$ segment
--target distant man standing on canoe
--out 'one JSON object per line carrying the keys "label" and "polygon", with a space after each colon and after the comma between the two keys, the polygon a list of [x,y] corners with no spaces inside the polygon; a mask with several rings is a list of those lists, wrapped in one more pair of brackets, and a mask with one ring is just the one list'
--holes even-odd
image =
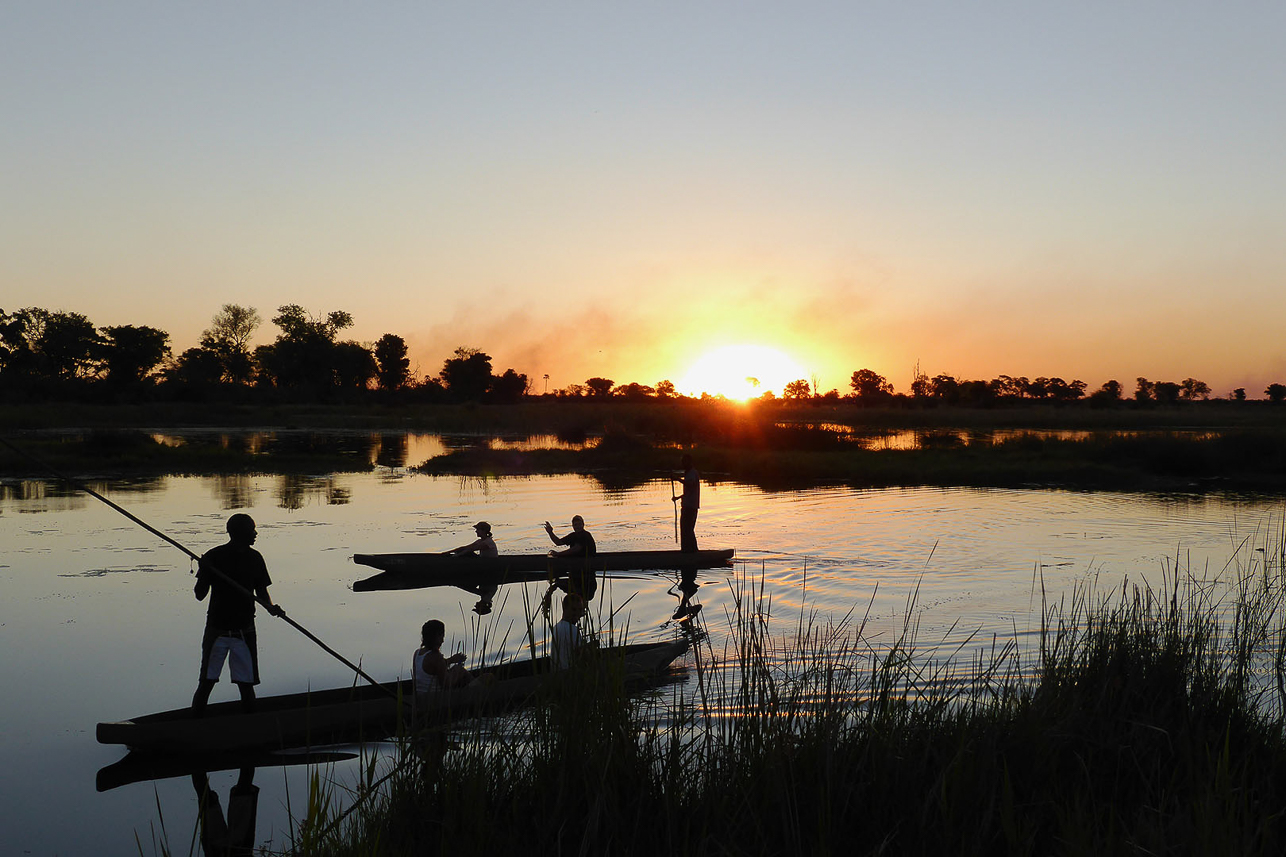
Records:
{"label": "distant man standing on canoe", "polygon": [[252,547],[257,537],[255,523],[249,515],[239,513],[231,516],[226,525],[230,541],[209,551],[200,558],[194,593],[198,601],[210,594],[210,601],[202,644],[202,654],[199,684],[192,701],[192,708],[196,717],[203,714],[210,695],[222,672],[224,661],[228,660],[231,680],[238,686],[244,712],[254,711],[254,685],[259,683],[256,637],[254,622],[255,600],[261,602],[272,616],[283,616],[285,610],[273,603],[268,593],[271,582],[262,555]]}
{"label": "distant man standing on canoe", "polygon": [[[566,558],[584,557],[588,559],[596,554],[596,544],[594,538],[585,527],[583,517],[578,514],[571,519],[572,531],[564,536],[556,536],[551,524],[547,521],[543,524],[548,536],[555,545],[564,546],[565,550],[549,552],[551,557]],[[593,599],[597,589],[597,576],[587,561],[584,567],[575,570],[566,577],[555,582],[546,593],[543,604],[547,615],[549,611],[549,601],[554,589],[557,588],[569,593],[574,592],[579,593],[586,602]]]}
{"label": "distant man standing on canoe", "polygon": [[683,491],[676,500],[680,502],[680,531],[681,535],[680,546],[682,552],[696,552],[698,548],[695,533],[695,526],[700,504],[700,475],[693,463],[691,455],[685,454],[681,458]]}

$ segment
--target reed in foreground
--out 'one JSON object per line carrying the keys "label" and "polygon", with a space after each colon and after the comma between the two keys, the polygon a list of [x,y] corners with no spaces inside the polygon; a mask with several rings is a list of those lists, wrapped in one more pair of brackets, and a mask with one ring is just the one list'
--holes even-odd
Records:
{"label": "reed in foreground", "polygon": [[566,686],[519,721],[482,724],[452,734],[450,750],[404,754],[383,784],[339,825],[332,804],[316,804],[302,821],[298,840],[310,855],[472,854],[1279,854],[1286,845],[1286,744],[1283,739],[1282,550],[1261,552],[1224,599],[1193,577],[1177,573],[1159,590],[1131,587],[1097,599],[1084,591],[1046,609],[1040,649],[1030,669],[1013,644],[959,647],[952,656],[918,648],[913,622],[892,647],[868,646],[861,621],[814,628],[804,619],[784,639],[772,637],[771,605],[745,580],[725,652],[699,652],[685,694],[631,701],[621,685],[595,677],[595,686]]}

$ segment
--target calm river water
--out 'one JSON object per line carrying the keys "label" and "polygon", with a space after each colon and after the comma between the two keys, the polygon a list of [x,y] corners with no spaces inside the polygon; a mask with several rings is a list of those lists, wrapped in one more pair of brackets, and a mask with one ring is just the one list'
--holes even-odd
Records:
{"label": "calm river water", "polygon": [[[1053,598],[1091,582],[1100,592],[1145,578],[1157,584],[1177,560],[1199,574],[1217,577],[1280,532],[1282,499],[1076,493],[1048,490],[824,489],[772,494],[733,483],[705,485],[698,534],[703,547],[735,547],[741,572],[762,575],[782,635],[805,610],[824,620],[871,607],[865,636],[875,644],[895,638],[917,585],[914,610],[925,645],[974,632],[1029,641],[1039,624],[1041,583]],[[163,836],[175,854],[191,849],[198,802],[189,776],[95,791],[95,771],[122,758],[123,749],[95,743],[95,723],[185,705],[194,690],[205,604],[194,601],[187,558],[96,500],[43,482],[0,485],[0,687],[0,854],[112,855],[150,853]],[[581,476],[486,480],[417,476],[394,467],[367,474],[300,477],[162,478],[141,483],[95,484],[95,488],[199,553],[223,541],[223,521],[237,509],[254,515],[273,580],[272,594],[296,620],[380,679],[405,675],[424,619],[439,616],[448,625],[448,644],[474,655],[484,634],[491,652],[518,650],[525,617],[522,589],[503,589],[493,614],[482,619],[469,611],[475,597],[452,588],[354,594],[350,583],[372,571],[351,562],[353,553],[442,550],[471,541],[474,521],[490,521],[502,552],[542,552],[550,546],[540,525],[548,518],[563,532],[572,514],[582,514],[602,550],[674,548],[674,513],[667,481],[615,492]],[[259,616],[263,695],[350,683],[349,671],[285,624]],[[673,637],[671,577],[639,575],[610,580],[597,601],[618,606],[633,641]],[[261,769],[256,842],[288,845],[291,813],[307,800],[307,767]],[[698,598],[716,655],[726,631],[732,591],[723,572],[703,575]],[[211,773],[210,784],[225,806],[236,773]],[[353,763],[339,763],[330,773],[343,783],[355,779]],[[215,701],[236,696],[226,680],[215,690]]]}

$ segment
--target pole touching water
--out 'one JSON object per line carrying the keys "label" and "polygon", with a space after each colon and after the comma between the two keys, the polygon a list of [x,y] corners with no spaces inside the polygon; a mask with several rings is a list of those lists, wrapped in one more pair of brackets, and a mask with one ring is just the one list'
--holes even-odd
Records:
{"label": "pole touching water", "polygon": [[[64,474],[52,466],[28,452],[23,450],[1,436],[0,444],[20,457],[30,461],[77,490],[82,491],[102,502],[131,521],[175,547],[194,560],[200,561],[200,556],[173,538],[144,521],[126,509],[77,480]],[[368,682],[393,695],[393,692],[328,645],[306,628],[281,611],[276,615]],[[207,562],[203,566],[236,590],[267,609],[268,605],[261,601],[250,591],[219,569]]]}

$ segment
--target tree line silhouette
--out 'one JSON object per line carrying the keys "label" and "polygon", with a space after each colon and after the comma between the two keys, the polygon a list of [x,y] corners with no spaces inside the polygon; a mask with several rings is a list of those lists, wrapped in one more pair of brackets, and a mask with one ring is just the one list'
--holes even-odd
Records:
{"label": "tree line silhouette", "polygon": [[[0,390],[8,401],[74,400],[135,401],[148,399],[277,401],[346,399],[371,395],[426,402],[516,402],[534,393],[529,377],[510,368],[496,375],[490,355],[477,348],[458,347],[435,375],[414,376],[404,338],[388,332],[370,344],[339,338],[354,322],[344,310],[316,317],[297,304],[282,305],[270,322],[279,329],[274,342],[251,348],[250,341],[263,323],[257,309],[226,303],[215,315],[195,346],[173,355],[168,332],[149,326],[127,325],[96,327],[84,314],[30,307],[8,313],[0,308]],[[990,407],[1020,403],[1087,403],[1092,407],[1167,405],[1211,399],[1212,390],[1205,382],[1190,377],[1178,383],[1137,378],[1130,397],[1118,380],[1110,380],[1091,393],[1083,380],[1002,375],[990,380],[960,379],[948,374],[929,376],[916,367],[909,390],[899,393],[886,377],[868,368],[854,371],[845,395],[834,389],[822,394],[815,379],[799,379],[786,384],[780,397],[768,390],[758,402],[849,402],[866,407],[931,406]],[[539,395],[560,399],[640,401],[681,398],[669,379],[650,385],[594,377]],[[1277,404],[1286,401],[1286,385],[1275,383],[1264,389],[1264,397]],[[1244,402],[1247,390],[1238,387],[1227,398]]]}

